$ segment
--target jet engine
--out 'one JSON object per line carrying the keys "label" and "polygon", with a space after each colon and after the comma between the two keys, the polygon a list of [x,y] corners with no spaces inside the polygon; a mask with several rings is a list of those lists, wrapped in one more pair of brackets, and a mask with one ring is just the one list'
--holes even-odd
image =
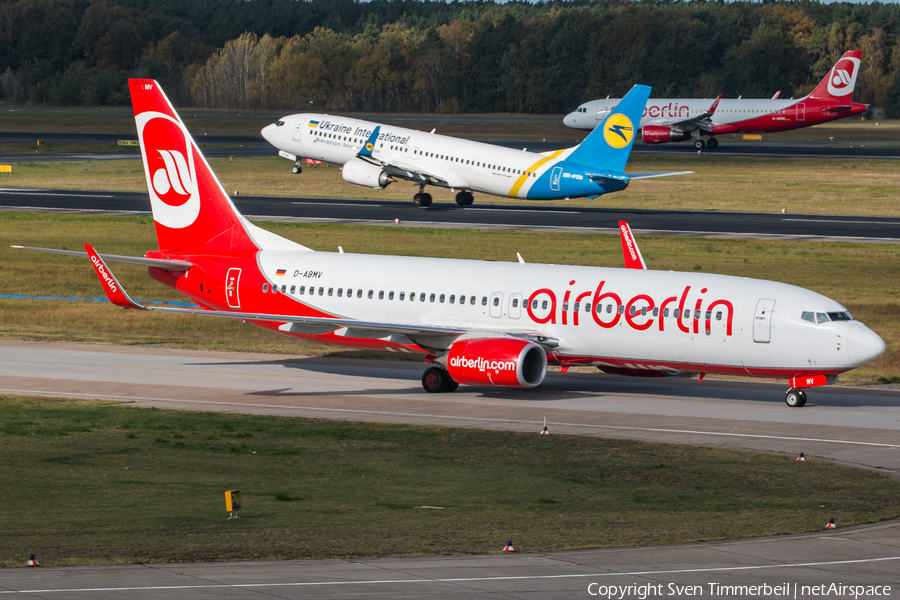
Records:
{"label": "jet engine", "polygon": [[389,175],[380,167],[357,158],[352,158],[345,163],[342,169],[342,176],[344,180],[350,183],[376,189],[382,189],[392,182]]}
{"label": "jet engine", "polygon": [[547,372],[547,357],[543,348],[532,342],[510,338],[484,338],[458,341],[451,346],[447,354],[446,366],[449,374],[456,382],[469,385],[487,385],[499,387],[532,388],[541,384]]}
{"label": "jet engine", "polygon": [[658,144],[662,143],[686,141],[690,139],[690,134],[667,126],[655,126],[649,125],[642,128],[642,138],[645,143],[652,144]]}

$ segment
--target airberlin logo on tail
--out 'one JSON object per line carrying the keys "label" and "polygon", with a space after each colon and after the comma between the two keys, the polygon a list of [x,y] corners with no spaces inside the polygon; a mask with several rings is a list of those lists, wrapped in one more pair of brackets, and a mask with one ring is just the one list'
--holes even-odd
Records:
{"label": "airberlin logo on tail", "polygon": [[634,129],[631,120],[625,115],[621,113],[616,113],[608,117],[604,125],[604,138],[607,144],[612,147],[618,149],[626,147],[632,141],[634,134]]}
{"label": "airberlin logo on tail", "polygon": [[194,159],[189,136],[180,122],[167,115],[154,112],[145,112],[135,117],[144,155],[144,163],[154,220],[169,228],[183,228],[193,224],[200,212],[200,203]]}
{"label": "airberlin logo on tail", "polygon": [[831,95],[839,97],[848,95],[853,91],[860,62],[858,58],[852,57],[847,57],[840,60],[834,67],[829,75],[827,82],[827,87],[828,91]]}

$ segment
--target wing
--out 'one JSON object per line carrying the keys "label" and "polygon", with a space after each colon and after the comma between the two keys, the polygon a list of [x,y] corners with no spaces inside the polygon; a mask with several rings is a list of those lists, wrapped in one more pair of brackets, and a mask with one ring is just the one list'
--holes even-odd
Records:
{"label": "wing", "polygon": [[654,125],[665,125],[684,132],[689,132],[699,128],[700,129],[708,130],[712,128],[712,123],[711,119],[715,112],[722,97],[720,94],[714,101],[708,110],[702,114],[687,119],[675,120],[659,120],[652,123]]}
{"label": "wing", "polygon": [[386,161],[379,159],[374,155],[376,144],[380,131],[380,126],[377,126],[358,154],[357,158],[378,166],[392,177],[434,186],[464,189],[470,187],[464,179],[451,170],[424,169],[419,165],[403,161]]}
{"label": "wing", "polygon": [[642,179],[671,176],[676,175],[692,174],[695,172],[689,171],[680,171],[678,172],[635,172],[626,174],[629,178],[629,180]]}
{"label": "wing", "polygon": [[[146,307],[132,300],[99,255],[91,245],[85,244],[86,253],[110,302],[125,309],[237,319],[248,321],[262,321],[283,323],[282,330],[293,333],[313,335],[329,333],[346,327],[349,337],[381,338],[396,334],[408,336],[415,343],[429,347],[433,345],[449,345],[444,340],[453,340],[472,331],[460,328],[428,325],[362,321],[337,317],[333,318],[309,317],[264,313],[154,307]],[[530,340],[550,348],[558,346],[558,340],[532,331],[510,331],[505,333],[510,336]]]}
{"label": "wing", "polygon": [[[107,254],[97,255],[104,260],[116,262],[120,262],[145,266],[162,268],[171,271],[186,271],[193,266],[191,262],[180,260],[158,259]],[[84,252],[13,245],[12,248],[38,251],[80,257],[89,257],[88,253]]]}

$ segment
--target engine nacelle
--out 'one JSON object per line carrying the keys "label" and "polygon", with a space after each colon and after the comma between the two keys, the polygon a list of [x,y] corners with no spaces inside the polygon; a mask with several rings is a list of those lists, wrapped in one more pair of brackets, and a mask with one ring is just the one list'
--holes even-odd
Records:
{"label": "engine nacelle", "polygon": [[690,133],[686,133],[667,126],[657,126],[649,125],[642,128],[642,138],[645,143],[652,144],[658,144],[662,143],[686,141],[690,139]]}
{"label": "engine nacelle", "polygon": [[507,338],[484,338],[482,339],[462,340],[453,344],[448,351],[446,366],[451,378],[460,383],[470,385],[487,385],[499,387],[532,388],[541,384],[545,377],[547,369],[547,358],[544,349],[539,345],[529,341]]}
{"label": "engine nacelle", "polygon": [[344,164],[342,171],[342,176],[344,180],[350,183],[376,189],[382,189],[392,182],[389,175],[382,170],[379,166],[369,163],[358,158],[352,158]]}

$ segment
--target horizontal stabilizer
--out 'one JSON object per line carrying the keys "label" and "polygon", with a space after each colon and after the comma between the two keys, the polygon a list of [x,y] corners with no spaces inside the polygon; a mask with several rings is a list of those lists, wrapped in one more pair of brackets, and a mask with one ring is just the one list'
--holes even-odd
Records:
{"label": "horizontal stabilizer", "polygon": [[[186,271],[194,265],[187,261],[180,260],[158,259],[107,254],[99,254],[97,255],[105,261],[120,262],[150,267],[162,268],[171,271]],[[43,248],[13,245],[12,248],[38,251],[59,254],[84,258],[89,256],[87,252]]]}
{"label": "horizontal stabilizer", "polygon": [[680,171],[678,172],[645,172],[629,173],[625,174],[632,180],[637,179],[645,179],[649,178],[673,176],[676,175],[692,174],[695,172],[689,171]]}

